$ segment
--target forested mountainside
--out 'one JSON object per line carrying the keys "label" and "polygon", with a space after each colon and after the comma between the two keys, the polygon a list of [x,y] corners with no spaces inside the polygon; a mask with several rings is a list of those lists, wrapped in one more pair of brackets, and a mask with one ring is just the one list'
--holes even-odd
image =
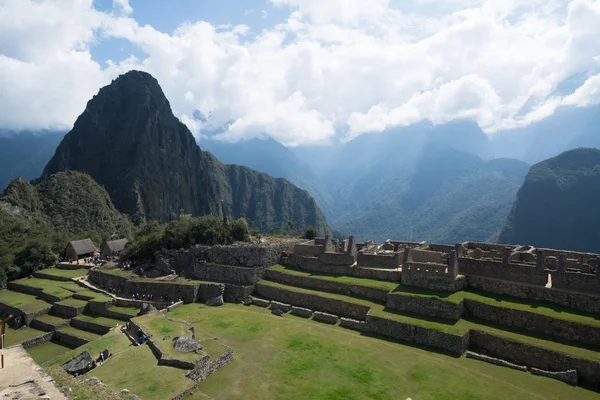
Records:
{"label": "forested mountainside", "polygon": [[173,115],[170,105],[156,79],[144,72],[130,71],[114,80],[89,101],[85,110],[76,121],[73,128],[65,137],[44,170],[43,177],[60,171],[73,170],[85,172],[106,188],[116,208],[139,222],[149,219],[166,221],[178,218],[182,211],[193,215],[212,214],[226,214],[234,218],[245,217],[253,228],[266,232],[280,231],[291,220],[296,227],[314,226],[321,234],[329,231],[325,218],[314,200],[307,191],[298,188],[285,179],[275,178],[246,167],[222,164],[210,153],[201,151],[189,129]]}
{"label": "forested mountainside", "polygon": [[58,173],[32,183],[21,179],[15,180],[9,184],[0,197],[0,287],[4,285],[7,279],[13,279],[30,274],[32,271],[52,264],[70,240],[91,237],[98,246],[104,239],[113,238],[132,237],[133,226],[125,216],[117,211],[106,191],[89,176],[83,173],[70,171]]}
{"label": "forested mountainside", "polygon": [[565,152],[553,158],[543,161],[532,166],[517,194],[517,198],[499,238],[500,243],[530,244],[540,247],[574,250],[588,252],[600,252],[600,237],[597,232],[600,219],[600,209],[597,204],[600,193],[600,149],[580,148]]}
{"label": "forested mountainside", "polygon": [[66,132],[57,132],[51,131],[34,133],[30,132],[4,132],[0,131],[0,190],[4,189],[12,180],[20,177],[26,180],[34,179],[40,176],[46,164],[55,152],[56,148],[64,136]]}

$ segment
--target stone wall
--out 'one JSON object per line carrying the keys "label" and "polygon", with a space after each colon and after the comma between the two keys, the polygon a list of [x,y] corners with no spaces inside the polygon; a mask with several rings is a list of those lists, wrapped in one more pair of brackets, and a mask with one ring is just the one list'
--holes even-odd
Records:
{"label": "stone wall", "polygon": [[401,278],[403,285],[425,288],[431,290],[437,290],[453,292],[464,289],[465,281],[464,277],[456,277],[452,274],[446,271],[446,266],[442,264],[418,263],[411,262],[403,268]]}
{"label": "stone wall", "polygon": [[78,347],[87,344],[89,340],[79,337],[70,333],[67,333],[63,331],[54,331],[54,338],[60,343],[72,348]]}
{"label": "stone wall", "polygon": [[568,271],[562,272],[557,271],[552,273],[552,288],[568,290],[594,294],[600,294],[600,278],[595,274]]}
{"label": "stone wall", "polygon": [[103,335],[109,332],[112,327],[100,324],[94,322],[86,321],[78,319],[72,319],[70,324],[74,327],[83,330]]}
{"label": "stone wall", "polygon": [[30,324],[27,325],[30,326],[30,327],[47,332],[51,332],[59,329],[69,324],[69,320],[62,320],[60,323],[56,324],[52,324],[36,318],[32,320]]}
{"label": "stone wall", "polygon": [[237,285],[233,284],[225,283],[224,300],[226,302],[234,303],[238,303],[243,301],[249,297],[254,291],[255,285]]}
{"label": "stone wall", "polygon": [[91,270],[88,276],[88,280],[92,283],[104,289],[112,289],[122,297],[131,297],[132,293],[149,294],[153,294],[155,298],[166,295],[171,299],[175,301],[181,297],[187,303],[198,301],[203,302],[222,295],[224,290],[224,284],[204,282],[191,282],[179,283],[176,281],[159,281],[131,280],[104,272],[100,270]]}
{"label": "stone wall", "polygon": [[468,299],[464,299],[464,307],[466,315],[507,327],[512,327],[522,329],[542,335],[563,339],[576,343],[596,346],[600,344],[600,328],[575,322],[563,320],[525,311],[511,309],[492,305]]}
{"label": "stone wall", "polygon": [[357,265],[363,267],[378,268],[391,269],[395,269],[399,268],[401,261],[401,253],[395,252],[390,254],[386,254],[378,253],[374,254],[358,253],[357,258]]}
{"label": "stone wall", "polygon": [[305,308],[300,307],[292,306],[291,310],[291,314],[305,318],[309,318],[312,316],[313,312],[312,310]]}
{"label": "stone wall", "polygon": [[185,276],[191,279],[195,279],[212,282],[229,283],[241,285],[253,285],[258,281],[263,278],[266,267],[245,267],[211,264],[204,262],[199,262],[194,265],[193,272],[193,276]]}
{"label": "stone wall", "polygon": [[54,336],[54,332],[48,332],[44,334],[21,342],[21,345],[26,349],[39,345],[51,340]]}
{"label": "stone wall", "polygon": [[33,276],[38,278],[51,280],[60,281],[71,281],[71,278],[67,277],[59,276],[51,274],[46,273],[42,270],[38,271],[34,271]]}
{"label": "stone wall", "polygon": [[391,293],[388,295],[386,307],[395,310],[433,317],[441,318],[456,321],[460,319],[463,313],[463,301],[456,303],[437,298],[420,296],[398,293]]}
{"label": "stone wall", "polygon": [[355,330],[361,332],[365,330],[365,322],[343,317],[340,320],[340,326],[344,328]]}
{"label": "stone wall", "polygon": [[600,296],[552,289],[538,286],[534,286],[512,282],[476,276],[467,276],[468,287],[492,293],[503,294],[525,299],[539,300],[551,302],[582,311],[594,313],[600,313]]}
{"label": "stone wall", "polygon": [[313,320],[320,322],[321,322],[334,325],[338,323],[338,318],[336,315],[330,314],[323,312],[315,311],[313,314]]}
{"label": "stone wall", "polygon": [[471,351],[467,351],[465,355],[466,357],[486,362],[492,364],[506,367],[524,372],[527,371],[527,367],[522,365],[518,365],[504,360],[477,353]]}
{"label": "stone wall", "polygon": [[577,385],[578,379],[578,375],[576,370],[571,370],[556,372],[547,371],[536,368],[531,368],[531,372],[533,375],[537,375],[546,377],[562,381],[571,385]]}
{"label": "stone wall", "polygon": [[46,314],[49,312],[52,306],[50,304],[46,307],[40,310],[32,312],[26,312],[16,307],[13,307],[7,304],[0,302],[0,313],[3,313],[11,315],[15,317],[21,316],[25,325],[31,325],[31,322],[38,316]]}
{"label": "stone wall", "polygon": [[282,288],[266,285],[259,282],[256,286],[256,291],[258,295],[265,298],[315,310],[319,310],[333,314],[352,318],[364,320],[370,308],[366,305],[351,303],[340,300],[318,295],[293,291]]}
{"label": "stone wall", "polygon": [[535,264],[517,263],[503,263],[502,261],[487,259],[476,259],[465,257],[459,257],[458,264],[458,273],[469,276],[474,275],[491,278],[494,278],[541,286],[545,286],[547,282],[547,277],[548,273],[542,269],[537,268]]}
{"label": "stone wall", "polygon": [[596,385],[600,384],[600,362],[578,358],[573,356],[509,339],[500,337],[487,333],[474,330],[470,330],[470,346],[476,351],[507,360],[514,363],[534,367],[548,371],[555,371],[576,370],[582,381],[588,384]]}
{"label": "stone wall", "polygon": [[438,331],[418,326],[376,316],[368,315],[365,322],[365,331],[401,340],[431,347],[456,355],[462,355],[467,349],[469,345],[469,334],[467,333],[461,336]]}
{"label": "stone wall", "polygon": [[197,246],[189,250],[194,254],[195,261],[202,260],[211,263],[247,267],[255,267],[255,266],[268,267],[280,263],[281,254],[292,250],[295,244],[303,241],[299,240],[295,242],[291,241],[283,244],[269,244],[268,242],[264,244],[238,244],[227,246],[222,245],[208,246]]}
{"label": "stone wall", "polygon": [[310,277],[288,274],[279,271],[267,270],[265,276],[270,280],[292,286],[331,292],[336,292],[365,298],[381,302],[386,302],[388,291],[383,289],[374,288],[345,283],[338,281],[332,281]]}
{"label": "stone wall", "polygon": [[324,264],[346,266],[351,266],[356,262],[355,258],[352,254],[348,253],[336,253],[330,252],[332,253],[324,253],[319,256],[320,262]]}
{"label": "stone wall", "polygon": [[72,318],[77,316],[81,314],[85,309],[86,305],[78,306],[69,305],[65,304],[55,303],[52,307],[53,312],[58,315],[64,317],[68,318]]}
{"label": "stone wall", "polygon": [[318,272],[339,275],[345,275],[355,277],[384,280],[394,282],[399,282],[401,277],[400,271],[394,270],[388,270],[365,268],[361,268],[357,266],[351,267],[350,264],[338,265],[328,265],[321,262],[321,260],[315,257],[302,257],[294,255],[289,257],[287,265],[303,271],[312,272]]}
{"label": "stone wall", "polygon": [[315,241],[306,241],[308,242],[299,243],[294,246],[294,254],[305,256],[318,256],[323,253],[324,249],[323,245],[315,244]]}
{"label": "stone wall", "polygon": [[455,246],[451,245],[435,244],[432,243],[427,246],[427,249],[433,251],[438,252],[442,252],[446,253],[451,251],[455,249]]}

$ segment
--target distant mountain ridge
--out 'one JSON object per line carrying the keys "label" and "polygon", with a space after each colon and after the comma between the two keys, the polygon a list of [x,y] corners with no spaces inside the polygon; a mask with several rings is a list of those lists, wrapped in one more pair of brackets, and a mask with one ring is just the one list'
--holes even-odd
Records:
{"label": "distant mountain ridge", "polygon": [[44,169],[44,177],[60,171],[73,170],[85,172],[106,188],[117,209],[131,216],[136,222],[148,219],[169,220],[177,218],[182,211],[193,215],[210,214],[228,215],[234,218],[246,217],[251,226],[266,232],[278,231],[291,220],[296,227],[313,226],[322,233],[329,231],[325,218],[314,200],[307,191],[299,189],[286,180],[273,178],[245,167],[224,165],[211,154],[200,150],[188,128],[173,115],[169,103],[156,80],[146,72],[130,71],[103,88],[89,101],[85,110],[76,121],[73,128],[65,137]]}
{"label": "distant mountain ridge", "polygon": [[600,197],[600,149],[580,148],[568,151],[532,166],[517,194],[517,199],[512,208],[498,241],[504,243],[526,244],[542,247],[589,252],[600,252],[600,235],[598,235],[598,223],[600,219],[600,209],[597,202]]}

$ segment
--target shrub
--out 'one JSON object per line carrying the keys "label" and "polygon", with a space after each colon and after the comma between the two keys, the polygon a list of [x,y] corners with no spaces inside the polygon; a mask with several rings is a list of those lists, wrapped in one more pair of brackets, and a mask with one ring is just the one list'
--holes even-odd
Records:
{"label": "shrub", "polygon": [[232,237],[235,241],[244,241],[247,235],[249,234],[250,230],[249,226],[245,218],[241,217],[232,224],[230,232]]}
{"label": "shrub", "polygon": [[316,237],[316,232],[314,227],[313,226],[309,226],[306,230],[304,236],[304,238],[310,240],[314,240]]}

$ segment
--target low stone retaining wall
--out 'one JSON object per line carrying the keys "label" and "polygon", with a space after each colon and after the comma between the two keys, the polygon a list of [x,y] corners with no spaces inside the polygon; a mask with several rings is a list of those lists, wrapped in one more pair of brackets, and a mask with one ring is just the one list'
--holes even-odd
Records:
{"label": "low stone retaining wall", "polygon": [[537,333],[542,335],[565,339],[576,343],[592,345],[596,346],[600,344],[600,328],[575,322],[563,320],[525,311],[511,309],[487,304],[473,300],[465,299],[464,304],[466,315],[497,324],[503,326],[514,327]]}
{"label": "low stone retaining wall", "polygon": [[234,352],[232,348],[220,342],[217,342],[226,350],[221,355],[214,360],[211,360],[209,370],[209,375],[213,374],[221,368],[228,364],[234,360]]}
{"label": "low stone retaining wall", "polygon": [[33,273],[33,276],[39,278],[57,281],[71,281],[71,278],[67,277],[64,277],[46,273],[42,270]]}
{"label": "low stone retaining wall", "polygon": [[85,310],[86,305],[79,306],[75,306],[63,304],[55,303],[52,307],[53,312],[57,315],[62,317],[71,318],[75,317],[81,314]]}
{"label": "low stone retaining wall", "polygon": [[292,306],[289,304],[287,304],[275,301],[271,301],[271,309],[273,310],[278,309],[284,312],[287,312],[291,310]]}
{"label": "low stone retaining wall", "polygon": [[122,297],[129,298],[133,293],[148,294],[153,294],[155,298],[159,298],[165,295],[174,300],[181,298],[187,303],[196,302],[205,302],[210,299],[223,295],[224,289],[224,284],[204,282],[190,282],[150,281],[129,280],[123,277],[104,272],[101,270],[91,270],[88,276],[88,280],[95,285],[107,290],[118,293]]}
{"label": "low stone retaining wall", "polygon": [[273,270],[266,270],[265,277],[273,281],[292,286],[300,287],[317,290],[342,293],[342,294],[353,295],[381,302],[385,302],[389,291],[382,289],[368,287],[339,282],[330,281],[316,277],[310,277],[295,275]]}
{"label": "low stone retaining wall", "polygon": [[253,304],[260,307],[265,307],[265,308],[270,306],[271,302],[268,300],[263,299],[255,297],[251,297],[252,304]]}
{"label": "low stone retaining wall", "polygon": [[313,314],[313,320],[330,324],[336,324],[338,321],[338,317],[335,315],[317,311],[316,310]]}
{"label": "low stone retaining wall", "polygon": [[504,294],[524,299],[540,300],[562,305],[570,308],[593,313],[600,313],[600,296],[596,295],[578,293],[542,287],[543,286],[534,286],[500,280],[496,279],[470,275],[467,279],[468,286],[483,291],[500,294]]}
{"label": "low stone retaining wall", "polygon": [[300,307],[292,306],[291,310],[291,314],[305,318],[309,318],[312,316],[313,312],[312,310],[305,308]]}
{"label": "low stone retaining wall", "polygon": [[534,375],[538,375],[547,377],[559,380],[574,386],[577,385],[578,379],[578,375],[576,370],[571,370],[559,372],[555,372],[547,371],[536,368],[531,368],[531,373]]}
{"label": "low stone retaining wall", "polygon": [[259,282],[256,286],[256,291],[258,295],[264,297],[298,306],[330,313],[337,315],[358,319],[365,319],[370,308],[365,305],[357,304],[314,294],[291,291],[284,288],[275,287],[266,285]]}
{"label": "low stone retaining wall", "polygon": [[365,330],[365,322],[343,317],[339,320],[341,320],[340,325],[341,327],[358,331],[362,331],[361,332]]}
{"label": "low stone retaining wall", "polygon": [[509,339],[496,336],[485,332],[474,330],[470,330],[470,345],[473,350],[510,361],[511,362],[550,371],[555,371],[576,370],[580,379],[589,384],[596,385],[600,384],[600,362],[580,358]]}
{"label": "low stone retaining wall", "polygon": [[48,332],[44,334],[21,342],[21,345],[26,349],[39,345],[51,340],[54,336],[54,332]]}
{"label": "low stone retaining wall", "polygon": [[436,298],[432,298],[399,293],[390,293],[387,298],[386,307],[398,311],[404,311],[421,315],[436,317],[456,321],[460,319],[463,313],[463,301],[456,303]]}
{"label": "low stone retaining wall", "polygon": [[18,308],[9,305],[4,303],[0,303],[0,312],[11,315],[15,317],[21,316],[25,325],[29,326],[35,318],[41,315],[47,314],[51,310],[52,305],[48,304],[48,306],[40,310],[33,312],[25,312]]}
{"label": "low stone retaining wall", "polygon": [[75,318],[71,320],[71,326],[83,330],[103,335],[109,332],[112,327],[100,324],[93,322],[81,320]]}
{"label": "low stone retaining wall", "polygon": [[36,318],[37,319],[33,319],[29,325],[30,327],[47,332],[51,332],[59,329],[69,324],[69,320],[65,320],[61,322],[61,323],[57,325],[51,324],[49,323]]}
{"label": "low stone retaining wall", "polygon": [[243,301],[251,295],[254,290],[255,286],[253,285],[246,286],[244,285],[240,285],[225,283],[225,289],[223,297],[225,302],[234,303],[238,303]]}
{"label": "low stone retaining wall", "polygon": [[469,351],[466,352],[466,357],[482,361],[496,365],[502,366],[522,371],[527,371],[527,367],[525,366],[514,364],[504,360],[496,358],[481,354],[476,353]]}
{"label": "low stone retaining wall", "polygon": [[287,265],[297,268],[300,270],[310,272],[317,272],[340,275],[345,275],[355,277],[383,280],[395,282],[399,282],[401,277],[401,272],[398,270],[392,270],[368,268],[362,268],[358,266],[342,265],[329,265],[323,262],[316,257],[308,257],[293,255],[288,259]]}
{"label": "low stone retaining wall", "polygon": [[248,244],[222,245],[208,246],[198,245],[190,250],[196,260],[203,260],[212,263],[227,265],[246,267],[252,267],[256,266],[267,267],[279,263],[282,253],[293,249],[294,245],[304,240],[300,240],[284,243],[272,244],[268,243],[262,244]]}
{"label": "low stone retaining wall", "polygon": [[54,338],[62,344],[64,344],[68,347],[75,348],[87,344],[89,340],[61,331],[57,331],[53,333],[55,334]]}
{"label": "low stone retaining wall", "polygon": [[205,281],[214,282],[230,283],[240,285],[253,285],[264,277],[266,266],[260,267],[244,267],[228,265],[212,264],[204,262],[194,264],[193,269],[193,273],[186,272],[186,277]]}
{"label": "low stone retaining wall", "polygon": [[452,354],[461,355],[466,351],[469,346],[469,334],[459,335],[451,334],[393,320],[371,315],[368,315],[365,324],[365,331],[387,336],[396,339],[428,346],[445,351]]}

